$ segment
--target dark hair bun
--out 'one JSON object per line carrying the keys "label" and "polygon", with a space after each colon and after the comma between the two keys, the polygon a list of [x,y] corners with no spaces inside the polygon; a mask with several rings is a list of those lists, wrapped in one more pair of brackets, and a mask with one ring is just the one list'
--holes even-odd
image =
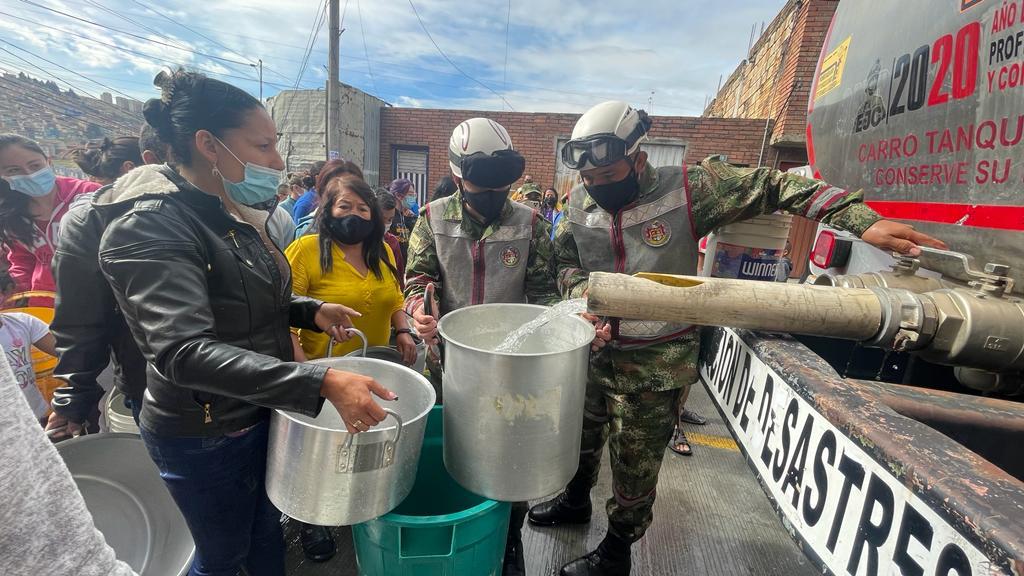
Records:
{"label": "dark hair bun", "polygon": [[86,148],[81,148],[73,150],[72,157],[74,161],[85,174],[95,177],[101,175],[99,174],[104,152],[112,144],[109,139],[105,138],[101,145],[91,145]]}
{"label": "dark hair bun", "polygon": [[143,105],[143,115],[146,121],[156,132],[158,136],[163,140],[172,136],[171,120],[170,115],[170,107],[164,103],[161,99],[150,99]]}
{"label": "dark hair bun", "polygon": [[205,130],[219,136],[226,130],[244,126],[247,111],[262,107],[260,101],[244,91],[221,81],[209,79],[202,74],[179,68],[174,71],[166,68],[155,77],[153,83],[160,91],[160,98],[147,101],[143,108],[143,114],[148,124],[154,128],[160,140],[169,145],[173,162],[190,166],[195,133],[200,130]]}

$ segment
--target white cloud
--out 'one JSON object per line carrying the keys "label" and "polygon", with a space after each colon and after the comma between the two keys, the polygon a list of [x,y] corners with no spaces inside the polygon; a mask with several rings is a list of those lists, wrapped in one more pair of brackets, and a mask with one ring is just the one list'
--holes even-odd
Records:
{"label": "white cloud", "polygon": [[399,96],[395,103],[399,106],[403,107],[418,108],[422,108],[426,107],[424,101],[419,99],[407,96]]}
{"label": "white cloud", "polygon": [[[503,94],[517,110],[578,112],[603,99],[621,98],[646,107],[652,90],[656,114],[699,114],[705,96],[714,91],[719,75],[731,72],[745,53],[751,23],[771,19],[785,0],[648,0],[630,5],[584,0],[518,0],[512,3],[507,69],[505,35],[507,2],[500,0],[457,2],[451,0],[413,0],[437,44],[462,70]],[[294,82],[319,2],[290,0],[221,0],[214,2],[163,0],[154,9],[216,41],[209,41],[127,0],[99,0],[105,7],[164,34],[159,37],[82,0],[52,0],[46,5],[119,29],[230,60],[263,61],[267,95]],[[349,0],[341,40],[342,80],[378,94],[399,105],[499,109],[506,106],[499,97],[463,77],[441,58],[426,37],[407,0]],[[151,56],[134,54],[0,17],[0,32],[7,38],[83,74],[126,79],[115,86],[141,98],[153,95],[149,80],[168,61],[253,80],[227,79],[254,93],[259,89],[252,69],[116,33],[103,34],[98,29],[34,7],[19,5],[16,14]],[[303,86],[321,86],[325,78],[327,32],[325,23],[303,76]],[[369,54],[375,82],[369,78],[365,53]]]}

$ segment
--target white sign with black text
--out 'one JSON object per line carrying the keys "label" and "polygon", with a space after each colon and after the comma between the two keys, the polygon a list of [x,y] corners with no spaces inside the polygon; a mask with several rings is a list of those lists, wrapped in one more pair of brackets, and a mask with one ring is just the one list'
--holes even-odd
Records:
{"label": "white sign with black text", "polygon": [[718,331],[715,356],[699,366],[702,379],[759,476],[789,523],[832,573],[839,575],[974,576],[1003,573],[989,559],[888,471],[828,421],[753,353],[734,331],[725,329]]}

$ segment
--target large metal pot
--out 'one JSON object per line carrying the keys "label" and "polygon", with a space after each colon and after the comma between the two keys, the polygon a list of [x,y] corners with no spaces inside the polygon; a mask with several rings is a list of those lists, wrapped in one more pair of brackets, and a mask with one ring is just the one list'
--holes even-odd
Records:
{"label": "large metal pot", "polygon": [[[346,354],[347,357],[363,357],[380,359],[395,363],[404,365],[402,355],[395,346],[368,346],[366,337],[361,331],[353,328],[348,330],[354,333],[363,340],[363,347]],[[417,357],[411,368],[419,374],[423,374],[425,369],[426,353],[426,344],[416,336],[414,339],[416,343]]]}
{"label": "large metal pot", "polygon": [[512,502],[540,498],[562,489],[575,474],[578,464],[590,342],[594,339],[594,328],[576,315],[556,317],[525,340],[518,353],[498,353],[493,351],[510,332],[540,315],[546,307],[524,304],[490,304],[464,308],[446,314],[439,323],[439,332],[445,343],[444,378],[444,462],[451,476],[466,489],[491,499]]}
{"label": "large metal pot", "polygon": [[160,476],[141,439],[137,434],[94,434],[60,442],[56,446],[78,487],[98,529],[117,556],[141,576],[182,576],[188,572],[194,551],[193,541],[184,519]]}
{"label": "large metal pot", "polygon": [[409,493],[414,483],[427,416],[436,398],[428,379],[408,368],[382,360],[367,358],[343,357],[315,360],[311,362],[371,377],[398,395],[399,399],[392,402],[375,399],[389,410],[389,417],[370,430],[354,435],[348,433],[340,415],[331,403],[326,402],[316,418],[279,410],[272,414],[269,441],[266,485],[269,498],[283,513],[297,520],[316,525],[352,525],[383,515],[397,506]]}

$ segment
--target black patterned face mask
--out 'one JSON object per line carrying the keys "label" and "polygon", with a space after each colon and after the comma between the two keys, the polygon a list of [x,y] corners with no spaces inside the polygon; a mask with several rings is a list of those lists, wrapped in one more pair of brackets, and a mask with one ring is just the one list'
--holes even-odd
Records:
{"label": "black patterned face mask", "polygon": [[479,192],[469,192],[464,189],[462,191],[464,200],[470,207],[484,218],[484,225],[490,224],[499,218],[509,195],[511,189],[497,190],[487,190]]}
{"label": "black patterned face mask", "polygon": [[613,215],[618,213],[621,209],[635,201],[639,193],[639,178],[634,168],[631,166],[629,174],[622,180],[606,184],[586,186],[587,192],[601,208]]}
{"label": "black patterned face mask", "polygon": [[330,218],[328,221],[328,229],[332,237],[343,244],[350,245],[358,244],[364,241],[373,231],[373,222],[354,214],[350,214],[341,218]]}

